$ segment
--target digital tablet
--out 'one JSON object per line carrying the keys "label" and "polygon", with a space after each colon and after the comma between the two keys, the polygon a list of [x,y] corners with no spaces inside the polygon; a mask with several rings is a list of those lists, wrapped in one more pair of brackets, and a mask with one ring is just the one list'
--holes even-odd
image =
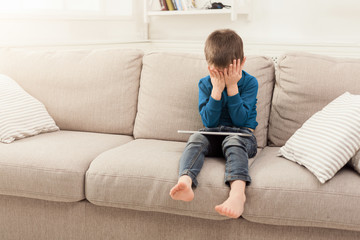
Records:
{"label": "digital tablet", "polygon": [[189,134],[200,133],[206,135],[230,135],[247,136],[253,136],[250,134],[243,133],[231,132],[214,132],[200,131],[196,131],[182,130],[178,130],[178,133],[185,134]]}

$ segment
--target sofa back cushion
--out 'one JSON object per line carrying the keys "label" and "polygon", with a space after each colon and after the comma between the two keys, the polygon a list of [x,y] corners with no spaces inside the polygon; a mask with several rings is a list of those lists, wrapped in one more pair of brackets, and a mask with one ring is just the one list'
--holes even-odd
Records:
{"label": "sofa back cushion", "polygon": [[139,50],[105,49],[97,50],[28,50],[7,49],[0,51],[0,73],[8,75],[12,78],[31,95],[43,103],[61,130],[74,130],[132,135],[133,127],[136,112],[138,91],[143,52]]}
{"label": "sofa back cushion", "polygon": [[271,112],[270,116],[269,131],[269,144],[272,146],[283,146],[288,139],[293,135],[295,131],[301,127],[303,123],[315,113],[319,111],[333,100],[347,91],[353,94],[360,94],[360,83],[359,79],[360,73],[360,59],[347,59],[324,56],[305,53],[289,53],[279,58]]}
{"label": "sofa back cushion", "polygon": [[[176,130],[197,130],[203,127],[201,119],[198,110],[198,83],[200,79],[208,75],[207,64],[203,55],[197,54],[171,53],[164,53],[158,52],[144,55],[139,94],[138,110],[135,122],[134,133],[135,138],[148,138],[164,140],[187,141],[189,135],[185,134],[178,134]],[[270,111],[270,105],[274,81],[274,69],[273,62],[269,59],[265,57],[255,56],[248,56],[244,70],[256,77],[259,83],[259,87],[257,109],[257,120],[259,124],[255,132],[258,142],[259,147],[264,147],[266,143],[268,127],[268,119]]]}

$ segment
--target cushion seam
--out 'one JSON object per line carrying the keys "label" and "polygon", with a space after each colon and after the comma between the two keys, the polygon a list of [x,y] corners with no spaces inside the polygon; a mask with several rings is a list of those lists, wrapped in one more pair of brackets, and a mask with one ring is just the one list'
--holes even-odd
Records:
{"label": "cushion seam", "polygon": [[282,220],[287,220],[299,222],[299,221],[313,223],[329,223],[340,224],[354,226],[358,226],[358,224],[347,223],[339,222],[330,221],[318,220],[312,220],[297,218],[278,217],[270,216],[256,215],[252,214],[243,214],[244,218],[249,217],[256,217],[269,219]]}
{"label": "cushion seam", "polygon": [[356,60],[358,59],[342,58],[336,58],[325,56],[314,54],[313,55],[309,54],[305,54],[298,52],[289,52],[284,55],[286,56],[290,56],[299,58],[303,57],[304,58],[316,59],[320,59],[328,62],[343,63],[354,63],[356,64],[360,63]]}
{"label": "cushion seam", "polygon": [[[41,192],[30,191],[22,190],[13,190],[1,188],[0,191],[0,192],[3,191],[7,192],[8,194],[12,193],[16,193],[35,194],[48,196],[53,197],[60,197],[70,199],[74,199],[74,197],[73,196],[65,195],[57,195]],[[81,198],[84,199],[84,195],[82,195]]]}
{"label": "cushion seam", "polygon": [[355,195],[344,193],[327,192],[323,192],[314,190],[307,190],[291,189],[277,188],[259,187],[252,187],[250,186],[246,189],[251,190],[262,190],[275,191],[292,192],[312,193],[327,195],[334,195],[345,196],[356,197],[360,197],[360,195]]}
{"label": "cushion seam", "polygon": [[84,174],[87,172],[85,171],[83,172],[69,171],[62,169],[57,170],[57,169],[44,168],[40,167],[29,166],[25,166],[9,164],[0,162],[0,169],[1,167],[2,166],[16,168],[28,169],[33,170],[40,170],[48,172],[56,172],[67,173]]}
{"label": "cushion seam", "polygon": [[[170,180],[153,177],[147,176],[149,177],[141,176],[130,176],[132,175],[125,176],[106,174],[96,174],[87,172],[87,176],[91,175],[94,176],[102,176],[116,178],[124,178],[143,179],[148,179],[157,181],[161,182],[165,182],[175,184],[178,182],[176,181]],[[217,189],[229,191],[229,188],[224,186],[225,187],[221,187],[210,185],[206,185],[198,184],[200,185],[196,188],[198,189],[204,187],[206,187],[217,188]]]}
{"label": "cushion seam", "polygon": [[[202,214],[210,216],[219,216],[218,214],[214,214],[206,212],[202,212],[191,210],[175,208],[170,207],[166,207],[159,205],[146,205],[142,204],[125,202],[117,201],[116,202],[112,201],[106,201],[87,198],[90,202],[91,201],[99,203],[103,203],[120,204],[124,204],[128,206],[136,206],[150,208],[156,206],[154,207],[158,207],[161,209],[168,210],[166,209],[174,210],[178,210],[183,212],[187,212],[194,213]],[[227,218],[223,219],[226,220],[226,219]]]}

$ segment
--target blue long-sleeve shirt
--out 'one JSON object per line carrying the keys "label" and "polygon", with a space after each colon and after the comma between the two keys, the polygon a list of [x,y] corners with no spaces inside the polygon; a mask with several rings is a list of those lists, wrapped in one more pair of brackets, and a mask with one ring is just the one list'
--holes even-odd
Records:
{"label": "blue long-sleeve shirt", "polygon": [[212,87],[210,76],[200,79],[198,86],[199,86],[199,110],[204,126],[209,128],[212,127],[223,126],[246,127],[253,129],[255,129],[258,124],[256,120],[257,113],[256,109],[258,86],[257,79],[244,71],[242,71],[242,79],[237,83],[239,92],[236,95],[228,97],[226,87],[222,93],[221,100],[216,100],[211,97]]}

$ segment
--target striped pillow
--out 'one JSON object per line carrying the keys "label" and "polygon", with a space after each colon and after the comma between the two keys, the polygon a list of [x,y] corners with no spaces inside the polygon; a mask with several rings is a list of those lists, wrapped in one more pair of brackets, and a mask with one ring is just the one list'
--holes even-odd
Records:
{"label": "striped pillow", "polygon": [[334,100],[320,111],[316,113],[304,123],[302,127],[296,131],[292,137],[286,142],[284,146],[280,148],[279,155],[304,166],[314,174],[322,184],[331,178],[353,157],[360,147],[360,95],[353,95],[347,92]]}
{"label": "striped pillow", "polygon": [[14,140],[36,135],[40,133],[56,131],[59,130],[54,121],[49,115],[43,104],[23,90],[17,83],[8,76],[0,74],[0,142],[9,143],[13,142]]}

